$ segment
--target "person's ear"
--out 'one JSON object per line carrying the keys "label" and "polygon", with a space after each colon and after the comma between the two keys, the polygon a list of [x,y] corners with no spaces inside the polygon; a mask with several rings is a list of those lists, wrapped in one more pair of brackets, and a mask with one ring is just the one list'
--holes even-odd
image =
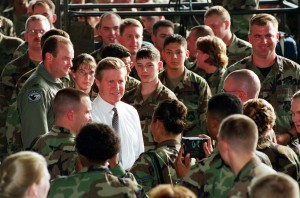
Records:
{"label": "person's ear", "polygon": [[25,197],[38,197],[38,187],[36,183],[33,183],[27,190],[26,192],[27,196]]}
{"label": "person's ear", "polygon": [[190,54],[190,51],[188,50],[186,50],[186,59],[188,59]]}
{"label": "person's ear", "polygon": [[226,29],[230,28],[230,20],[225,20],[224,22],[225,26],[225,30]]}
{"label": "person's ear", "polygon": [[53,14],[53,23],[55,23],[57,19],[57,15],[55,14]]}
{"label": "person's ear", "polygon": [[74,110],[68,110],[66,114],[67,118],[69,121],[73,121],[74,119]]}
{"label": "person's ear", "polygon": [[52,61],[53,57],[54,56],[50,53],[48,52],[45,54],[46,60],[51,61]]}
{"label": "person's ear", "polygon": [[158,63],[158,72],[159,70],[160,72],[163,67],[163,63],[164,62],[160,61]]}

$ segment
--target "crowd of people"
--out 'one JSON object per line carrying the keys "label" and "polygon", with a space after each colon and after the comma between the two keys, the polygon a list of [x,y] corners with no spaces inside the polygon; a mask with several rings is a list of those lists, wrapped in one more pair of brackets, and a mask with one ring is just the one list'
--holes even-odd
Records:
{"label": "crowd of people", "polygon": [[[235,28],[238,23],[236,16],[232,19],[228,11],[232,6],[217,1],[205,11],[202,25],[196,25],[189,30],[186,38],[178,32],[176,22],[162,16],[120,17],[114,9],[106,11],[100,17],[78,18],[78,21],[87,20],[95,32],[95,50],[78,53],[72,41],[80,39],[71,37],[68,33],[55,27],[56,18],[53,0],[12,0],[10,9],[2,9],[0,20],[0,197],[6,198],[25,197],[148,197],[152,198],[199,197],[223,198],[230,197],[254,198],[258,197],[299,198],[300,170],[300,64],[277,54],[276,47],[279,40],[279,23],[275,16],[266,13],[242,16],[250,22],[245,26],[243,21],[239,31]],[[207,141],[197,148],[204,153],[205,157],[191,157],[191,153],[185,151],[181,141],[182,137],[203,138]],[[247,9],[258,8],[259,1],[248,1]],[[89,2],[82,0],[69,3],[113,3],[108,1]],[[164,2],[151,0],[135,3],[151,3]],[[6,5],[4,0],[0,7]]]}

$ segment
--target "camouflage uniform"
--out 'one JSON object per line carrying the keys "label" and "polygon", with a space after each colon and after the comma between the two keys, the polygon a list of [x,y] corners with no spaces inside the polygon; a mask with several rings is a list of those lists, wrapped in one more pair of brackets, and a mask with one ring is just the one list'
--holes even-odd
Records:
{"label": "camouflage uniform", "polygon": [[275,62],[270,71],[266,77],[262,74],[258,67],[255,66],[252,61],[252,56],[247,57],[244,59],[229,67],[226,71],[220,84],[218,91],[220,92],[223,88],[224,79],[225,79],[227,75],[233,71],[240,69],[247,69],[251,70],[258,75],[261,83],[261,89],[258,97],[266,100],[274,107],[276,115],[276,125],[274,130],[279,133],[285,133],[292,128],[291,111],[290,113],[291,101],[291,97],[296,91],[300,89],[300,65],[290,60],[283,57],[277,55]]}
{"label": "camouflage uniform", "polygon": [[52,181],[50,190],[47,198],[71,197],[73,198],[86,197],[84,198],[91,197],[95,198],[97,197],[106,198],[112,197],[116,198],[133,197],[143,197],[143,192],[140,186],[136,184],[136,182],[132,176],[132,179],[124,178],[119,178],[113,175],[112,174],[107,167],[99,165],[97,166],[82,169],[79,173],[66,177],[60,177]]}
{"label": "camouflage uniform", "polygon": [[[222,159],[217,147],[210,156],[200,161],[191,167],[191,169],[186,176],[182,179],[181,183],[185,186],[192,190],[199,197],[207,198],[205,197],[228,198],[227,194],[231,189],[234,183],[234,176],[229,166],[228,167]],[[264,163],[272,168],[270,161],[266,155],[260,152],[256,152],[256,154],[260,159]]]}
{"label": "camouflage uniform", "polygon": [[[231,11],[246,10],[253,10],[258,9],[259,4],[259,0],[212,0],[212,4],[215,6],[216,5],[220,5],[227,9],[230,14]],[[247,41],[247,37],[249,28],[249,23],[250,19],[255,15],[253,14],[240,14],[238,15],[232,15],[231,18],[231,26],[232,32],[236,34],[239,37]]]}
{"label": "camouflage uniform", "polygon": [[104,48],[103,44],[99,49],[96,50],[89,54],[92,56],[93,56],[96,61],[97,65],[98,63],[98,62],[102,60],[102,52]]}
{"label": "camouflage uniform", "polygon": [[14,37],[16,36],[13,23],[11,20],[2,16],[0,16],[0,32],[5,35],[7,36]]}
{"label": "camouflage uniform", "polygon": [[251,55],[252,51],[252,46],[250,43],[236,37],[236,35],[232,34],[233,38],[232,37],[232,41],[229,46],[227,46],[228,65],[229,66],[241,60],[246,57]]}
{"label": "camouflage uniform", "polygon": [[[175,184],[177,179],[176,172],[173,163],[177,157],[179,148],[180,148],[180,143],[175,140],[168,140],[158,144],[156,149],[151,150],[147,152],[142,153],[139,157],[135,162],[130,171],[132,172],[136,179],[139,184],[142,185],[146,193],[152,188],[162,183],[171,184]],[[153,153],[156,157],[159,164],[156,164],[156,161],[152,161],[149,153]],[[159,175],[162,175],[163,181],[162,180]]]}
{"label": "camouflage uniform", "polygon": [[[207,83],[203,78],[196,74],[185,68],[184,73],[183,79],[179,83],[174,90],[171,89],[175,94],[177,98],[183,102],[188,109],[187,118],[187,126],[183,134],[185,136],[196,136],[201,133],[207,133],[206,124],[206,114],[205,116],[208,101],[211,96],[211,92],[209,87]],[[166,70],[159,74],[159,78],[164,85],[168,87],[168,82],[169,80],[167,76]]]}
{"label": "camouflage uniform", "polygon": [[27,21],[28,15],[26,14],[24,14],[20,16],[16,16],[14,12],[14,6],[7,8],[4,10],[3,11],[3,16],[12,20],[15,28],[16,36],[22,38],[21,33],[26,30],[25,29],[26,19]]}
{"label": "camouflage uniform", "polygon": [[228,197],[239,197],[248,198],[249,196],[248,188],[250,185],[252,180],[260,176],[277,173],[273,169],[269,167],[264,164],[255,156],[243,167],[234,179],[234,183],[232,188],[228,194]]}
{"label": "camouflage uniform", "polygon": [[140,84],[140,81],[130,76],[127,76],[127,78],[125,86],[125,93],[130,91],[135,88]]}
{"label": "camouflage uniform", "polygon": [[15,37],[10,37],[6,36],[1,33],[0,34],[0,74],[7,63],[9,63],[12,59],[13,61],[13,54],[15,50],[16,50],[18,46],[22,44],[24,42],[20,39]]}
{"label": "camouflage uniform", "polygon": [[61,127],[53,126],[51,130],[47,133],[41,136],[35,143],[32,148],[33,151],[35,151],[44,156],[47,162],[49,172],[51,176],[51,179],[53,179],[60,175],[68,176],[75,171],[76,159],[78,156],[75,147],[75,135],[69,130],[65,128]]}
{"label": "camouflage uniform", "polygon": [[[21,75],[26,72],[33,68],[35,68],[38,64],[38,62],[34,62],[29,59],[28,54],[29,53],[27,53],[17,59],[14,60],[6,65],[2,72],[1,77],[2,81],[0,85],[0,93],[4,93],[0,95],[0,100],[1,106],[0,113],[1,117],[0,124],[0,132],[1,136],[0,138],[1,146],[3,141],[5,145],[6,139],[5,130],[6,132],[6,124],[8,109],[9,105],[14,101],[16,100],[11,100],[12,98],[13,93],[16,88],[16,84]],[[3,152],[2,151],[1,154],[5,154],[7,149],[4,145]]]}
{"label": "camouflage uniform", "polygon": [[177,99],[174,93],[171,91],[166,87],[159,81],[156,89],[145,101],[141,93],[141,84],[137,87],[126,93],[122,99],[125,102],[135,107],[138,112],[140,118],[143,137],[145,147],[145,151],[148,151],[150,149],[154,149],[155,147],[155,141],[154,141],[150,126],[151,125],[152,117],[155,108],[159,102],[168,99]]}
{"label": "camouflage uniform", "polygon": [[272,164],[273,169],[279,172],[282,172],[289,175],[295,179],[297,181],[299,181],[300,177],[300,169],[298,156],[296,154],[292,149],[286,146],[281,145],[273,143],[270,137],[268,136],[265,138],[259,138],[257,149],[258,150],[266,154],[269,158]]}
{"label": "camouflage uniform", "polygon": [[20,92],[17,98],[17,106],[21,121],[21,130],[22,140],[24,148],[29,147],[31,142],[38,136],[46,133],[50,130],[54,123],[54,118],[52,106],[52,101],[56,94],[60,89],[64,88],[64,82],[60,79],[54,79],[52,75],[47,71],[43,63],[40,63],[36,70],[25,83]]}
{"label": "camouflage uniform", "polygon": [[206,80],[211,90],[212,95],[215,95],[219,86],[221,80],[226,70],[225,68],[221,68],[221,67],[216,70],[213,74],[208,74],[203,70],[197,67],[195,67],[192,71],[202,77]]}
{"label": "camouflage uniform", "polygon": [[26,52],[28,49],[28,42],[23,42],[22,44],[18,46],[16,50],[15,50],[13,54],[13,58],[15,59],[21,56],[26,53]]}

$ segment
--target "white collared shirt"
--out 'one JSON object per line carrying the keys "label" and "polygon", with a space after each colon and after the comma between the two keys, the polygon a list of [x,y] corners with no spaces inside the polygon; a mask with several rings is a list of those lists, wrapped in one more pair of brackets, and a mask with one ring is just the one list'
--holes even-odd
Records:
{"label": "white collared shirt", "polygon": [[[144,144],[142,134],[141,126],[139,116],[135,108],[132,106],[120,101],[115,106],[117,108],[119,119],[119,130],[121,142],[121,156],[123,167],[127,170],[129,170],[139,156],[140,154],[144,152]],[[105,101],[101,98],[99,94],[94,100],[92,104],[92,109],[91,113],[93,122],[100,122],[112,126],[112,120],[114,112],[112,110],[114,106],[110,104]]]}

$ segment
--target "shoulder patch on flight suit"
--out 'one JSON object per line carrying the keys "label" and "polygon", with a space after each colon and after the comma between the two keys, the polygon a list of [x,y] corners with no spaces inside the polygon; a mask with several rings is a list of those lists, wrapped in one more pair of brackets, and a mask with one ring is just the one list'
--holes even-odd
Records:
{"label": "shoulder patch on flight suit", "polygon": [[29,92],[27,98],[28,96],[28,101],[32,103],[35,103],[40,101],[42,96],[41,97],[41,93],[40,92],[36,90],[33,90]]}

